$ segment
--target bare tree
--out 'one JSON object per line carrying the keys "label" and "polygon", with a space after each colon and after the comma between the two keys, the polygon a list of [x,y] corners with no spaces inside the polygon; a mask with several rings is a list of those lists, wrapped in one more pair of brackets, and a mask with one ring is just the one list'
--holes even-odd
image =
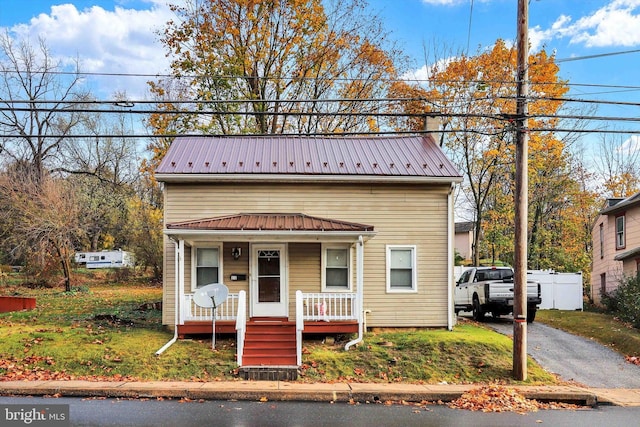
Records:
{"label": "bare tree", "polygon": [[59,261],[63,274],[65,290],[70,292],[72,283],[71,272],[71,258],[74,248],[74,243],[84,232],[78,221],[79,206],[73,189],[69,188],[70,182],[62,179],[54,179],[49,175],[40,176],[28,164],[22,167],[18,165],[0,176],[0,196],[3,200],[0,219],[12,222],[13,231],[10,239],[14,248],[41,259],[51,257]]}
{"label": "bare tree", "polygon": [[604,188],[604,193],[611,197],[627,197],[640,190],[640,142],[637,137],[626,137],[619,135],[602,134],[598,148],[597,154],[594,158],[594,169]]}
{"label": "bare tree", "polygon": [[39,39],[39,43],[36,48],[28,41],[14,41],[7,32],[0,36],[0,108],[0,150],[5,161],[26,163],[36,172],[38,177],[42,177],[56,160],[59,153],[65,143],[65,138],[79,122],[80,115],[70,102],[85,97],[79,90],[80,79],[77,61],[71,74],[64,78],[58,73],[64,70],[60,63],[54,61],[43,39]]}

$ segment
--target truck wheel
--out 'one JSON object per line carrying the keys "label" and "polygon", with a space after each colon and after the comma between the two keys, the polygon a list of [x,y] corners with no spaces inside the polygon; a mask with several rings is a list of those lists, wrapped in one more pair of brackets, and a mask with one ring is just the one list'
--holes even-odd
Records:
{"label": "truck wheel", "polygon": [[473,304],[473,319],[476,321],[480,322],[484,321],[485,313],[480,304],[478,299],[474,297]]}
{"label": "truck wheel", "polygon": [[535,319],[537,309],[535,307],[533,308],[529,308],[527,311],[527,323],[532,323]]}

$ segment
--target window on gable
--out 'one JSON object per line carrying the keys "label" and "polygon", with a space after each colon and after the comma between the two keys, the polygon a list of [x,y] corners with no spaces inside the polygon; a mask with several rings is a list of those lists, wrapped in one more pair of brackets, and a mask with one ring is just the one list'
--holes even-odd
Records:
{"label": "window on gable", "polygon": [[600,257],[601,259],[604,258],[604,226],[602,222],[599,226],[599,230],[600,248]]}
{"label": "window on gable", "polygon": [[350,283],[351,272],[350,271],[350,248],[346,246],[341,247],[337,246],[331,247],[327,246],[323,246],[323,265],[324,281],[323,285],[326,290],[348,290],[351,288]]}
{"label": "window on gable", "polygon": [[616,218],[616,249],[621,249],[625,248],[625,216],[623,215]]}
{"label": "window on gable", "polygon": [[197,288],[214,283],[219,283],[219,278],[220,260],[219,262],[220,249],[216,247],[212,248],[196,248],[196,263],[195,270],[196,268],[195,276],[196,280],[195,285]]}
{"label": "window on gable", "polygon": [[416,260],[416,250],[415,246],[387,246],[387,292],[413,292],[417,291]]}

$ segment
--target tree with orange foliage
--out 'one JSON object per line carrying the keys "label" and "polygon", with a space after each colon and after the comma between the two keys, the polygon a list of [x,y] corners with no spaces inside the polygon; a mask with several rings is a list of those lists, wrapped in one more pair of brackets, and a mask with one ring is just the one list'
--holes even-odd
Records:
{"label": "tree with orange foliage", "polygon": [[[424,85],[414,85],[404,82],[395,83],[393,97],[414,99],[403,105],[404,112],[414,114],[412,118],[399,125],[422,131],[423,121],[414,115],[422,113],[440,116],[442,121],[441,144],[466,177],[461,189],[476,224],[475,228],[473,261],[477,266],[482,255],[510,260],[513,249],[513,211],[515,135],[513,126],[516,109],[516,51],[499,39],[490,49],[479,51],[473,58],[463,55],[439,62],[431,68],[428,82]],[[567,230],[561,226],[573,213],[567,207],[568,200],[573,197],[580,198],[580,188],[572,177],[574,164],[566,142],[553,132],[558,123],[557,114],[562,107],[561,97],[568,91],[567,83],[558,76],[559,69],[552,57],[542,50],[529,57],[529,128],[538,130],[530,133],[529,154],[530,227],[529,232],[530,264],[540,267],[558,267],[559,256],[549,255],[549,250],[556,250],[558,239]],[[578,241],[584,241],[582,234]]]}
{"label": "tree with orange foliage", "polygon": [[[187,0],[183,4],[171,6],[177,18],[167,23],[161,39],[171,58],[172,78],[151,83],[151,90],[158,98],[168,100],[160,106],[163,111],[151,117],[149,123],[157,135],[187,132],[209,134],[267,134],[290,133],[302,134],[368,131],[377,127],[376,121],[360,114],[376,107],[373,102],[359,101],[386,96],[388,81],[398,75],[397,67],[401,59],[377,18],[368,12],[366,2],[362,0]],[[156,158],[161,157],[170,141],[165,139],[152,147]],[[187,100],[188,104],[176,102]]]}

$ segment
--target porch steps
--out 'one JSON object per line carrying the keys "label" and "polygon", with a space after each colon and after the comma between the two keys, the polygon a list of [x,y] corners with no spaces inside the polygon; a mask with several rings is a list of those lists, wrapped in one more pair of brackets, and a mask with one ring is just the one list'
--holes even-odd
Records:
{"label": "porch steps", "polygon": [[262,367],[267,366],[282,366],[295,367],[297,364],[296,347],[296,336],[295,323],[287,320],[289,319],[279,319],[269,318],[265,319],[257,318],[252,318],[246,326],[244,349],[242,360],[243,367],[250,366]]}

